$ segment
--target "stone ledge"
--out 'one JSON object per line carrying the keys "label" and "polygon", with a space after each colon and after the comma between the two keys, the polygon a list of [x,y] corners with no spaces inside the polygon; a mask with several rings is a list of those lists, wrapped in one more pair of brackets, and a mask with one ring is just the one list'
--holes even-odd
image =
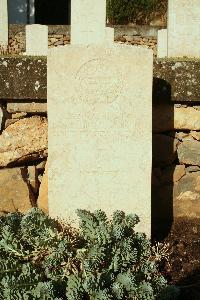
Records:
{"label": "stone ledge", "polygon": [[[47,84],[47,59],[44,57],[16,56],[0,57],[0,99],[4,100],[8,99],[15,100],[40,100],[47,99],[47,92],[46,88]],[[200,91],[199,87],[200,79],[200,60],[171,60],[168,59],[164,60],[154,60],[154,88],[153,97],[154,103],[167,102],[200,102]]]}
{"label": "stone ledge", "polygon": [[39,99],[47,99],[47,93],[46,89],[47,83],[47,77],[46,58],[42,57],[15,56],[10,56],[4,57],[0,56],[0,99],[12,99],[10,100],[18,99],[16,100],[24,99],[28,100]]}
{"label": "stone ledge", "polygon": [[166,101],[167,102],[196,102],[200,101],[200,91],[199,87],[200,81],[200,60],[196,59],[181,59],[164,59],[160,60],[154,60],[154,90],[153,99],[155,103]]}

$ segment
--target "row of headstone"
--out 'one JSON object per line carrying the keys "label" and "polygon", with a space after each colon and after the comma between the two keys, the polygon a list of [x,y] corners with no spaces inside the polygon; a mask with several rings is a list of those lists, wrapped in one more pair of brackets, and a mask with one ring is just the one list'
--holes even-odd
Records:
{"label": "row of headstone", "polygon": [[160,58],[169,57],[200,57],[200,0],[168,0],[168,22],[167,29],[160,30],[158,33],[158,52],[157,56]]}
{"label": "row of headstone", "polygon": [[[185,0],[168,0],[168,28],[158,31],[158,58],[169,57],[200,57],[200,25],[199,21],[200,15],[200,0],[193,0],[189,1]],[[72,24],[72,37],[71,44],[81,44],[85,43],[100,44],[98,43],[105,44],[113,43],[114,39],[114,29],[105,27],[102,16],[106,14],[106,0],[98,1],[96,6],[90,4],[90,0],[85,0],[81,1],[75,0],[72,3],[72,14],[71,18]],[[48,47],[48,28],[44,25],[26,25],[26,55],[47,55]],[[0,0],[0,46],[6,48],[8,45],[8,15],[7,0]]]}

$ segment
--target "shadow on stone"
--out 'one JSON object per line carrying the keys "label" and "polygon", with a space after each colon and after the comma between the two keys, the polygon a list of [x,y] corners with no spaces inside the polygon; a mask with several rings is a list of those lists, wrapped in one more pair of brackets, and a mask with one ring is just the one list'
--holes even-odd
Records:
{"label": "shadow on stone", "polygon": [[71,1],[69,0],[61,0],[57,1],[53,0],[35,0],[35,23],[37,24],[50,25],[66,25],[70,24],[70,11]]}
{"label": "shadow on stone", "polygon": [[[153,155],[152,160],[152,239],[161,240],[166,236],[167,236],[170,231],[173,220],[173,196],[174,174],[177,157],[177,150],[178,140],[168,134],[168,130],[172,129],[174,125],[174,105],[170,106],[171,96],[171,86],[167,81],[158,78],[154,78],[153,85],[153,138],[152,151]],[[167,118],[165,115],[165,106],[169,106]]]}

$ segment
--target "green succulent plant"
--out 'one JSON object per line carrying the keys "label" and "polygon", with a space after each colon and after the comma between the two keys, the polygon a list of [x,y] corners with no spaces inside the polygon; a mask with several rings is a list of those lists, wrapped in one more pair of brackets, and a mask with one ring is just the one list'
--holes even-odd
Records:
{"label": "green succulent plant", "polygon": [[167,299],[164,291],[168,288],[169,294],[173,294],[173,289],[168,287],[166,281],[157,270],[156,262],[152,260],[150,242],[144,234],[135,232],[134,227],[140,221],[137,215],[126,215],[121,211],[114,212],[112,219],[108,219],[105,213],[99,210],[92,213],[84,210],[78,210],[77,213],[80,219],[80,229],[76,230],[68,225],[64,225],[50,218],[38,209],[34,208],[24,215],[18,213],[10,214],[0,218],[0,300],[33,300],[37,299],[44,300],[82,300],[86,299],[93,300],[126,299],[142,300],[155,299],[162,293],[163,299]]}

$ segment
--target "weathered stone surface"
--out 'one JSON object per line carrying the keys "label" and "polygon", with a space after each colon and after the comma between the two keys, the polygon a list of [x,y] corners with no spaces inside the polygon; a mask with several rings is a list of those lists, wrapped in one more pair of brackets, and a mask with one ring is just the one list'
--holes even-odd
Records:
{"label": "weathered stone surface", "polygon": [[182,193],[175,199],[174,204],[174,218],[182,217],[195,218],[200,218],[200,194],[196,192],[187,191],[187,192]]}
{"label": "weathered stone surface", "polygon": [[12,119],[21,119],[26,117],[27,115],[27,113],[25,112],[18,112],[20,113],[16,113],[12,114]]}
{"label": "weathered stone surface", "polygon": [[34,117],[22,119],[11,125],[2,132],[2,135],[0,135],[0,167],[10,166],[14,163],[16,164],[41,158],[47,156],[47,119],[40,117]]}
{"label": "weathered stone surface", "polygon": [[154,105],[153,108],[153,131],[156,132],[160,132],[174,130],[200,130],[200,111],[197,110],[192,107],[181,107],[179,108],[172,105],[168,105],[166,104],[164,105]]}
{"label": "weathered stone surface", "polygon": [[47,113],[47,102],[45,101],[42,102],[40,101],[31,102],[27,101],[20,102],[18,101],[7,102],[7,111],[10,113],[22,112],[31,113]]}
{"label": "weathered stone surface", "polygon": [[183,165],[174,165],[174,164],[168,167],[163,170],[162,169],[161,181],[163,184],[176,182],[180,180],[186,173],[185,170],[185,166]]}
{"label": "weathered stone surface", "polygon": [[100,208],[110,215],[117,209],[122,209],[126,212],[134,211],[140,216],[141,222],[137,229],[150,235],[151,219],[151,187],[152,133],[152,75],[153,53],[147,49],[123,45],[118,45],[106,48],[102,46],[80,46],[71,45],[64,47],[50,49],[48,56],[48,109],[49,131],[49,209],[50,215],[65,218],[70,218],[77,221],[76,208],[82,208],[89,209]]}
{"label": "weathered stone surface", "polygon": [[200,32],[199,20],[200,12],[200,4],[199,0],[168,0],[168,57],[200,57],[200,38],[199,40]]}
{"label": "weathered stone surface", "polygon": [[[189,136],[189,132],[177,132],[176,131],[175,136],[178,140],[183,141],[184,139],[188,139],[190,135]],[[171,132],[170,135],[172,135],[174,138],[174,132]]]}
{"label": "weathered stone surface", "polygon": [[[172,184],[166,182],[165,184],[160,181],[154,182],[152,186],[152,215],[154,219],[166,220],[180,217],[184,217],[193,218],[200,217],[200,172],[196,172],[194,173],[188,173],[182,177],[179,181],[175,182]],[[162,176],[162,170],[161,173],[157,171],[157,176]],[[152,173],[155,173],[154,169]]]}
{"label": "weathered stone surface", "polygon": [[175,107],[174,110],[174,129],[183,130],[200,130],[200,111],[198,111],[191,107],[183,108],[184,107],[178,108]]}
{"label": "weathered stone surface", "polygon": [[185,140],[179,145],[178,150],[178,154],[179,162],[182,164],[195,165],[200,166],[200,142],[195,140],[193,140],[189,141]]}
{"label": "weathered stone surface", "polygon": [[194,192],[199,192],[199,184],[200,172],[198,171],[196,172],[188,173],[182,178],[181,179],[175,186],[174,191],[174,196],[177,197],[182,193],[189,192],[187,191]]}
{"label": "weathered stone surface", "polygon": [[28,180],[30,184],[32,190],[34,194],[38,193],[39,186],[38,177],[38,171],[36,167],[37,166],[28,166]]}
{"label": "weathered stone surface", "polygon": [[[8,57],[0,58],[0,99],[32,100],[37,99],[47,99],[47,93],[46,89],[47,79],[47,69],[46,64],[47,60],[43,57],[36,58],[32,57],[23,57],[19,56],[17,57]],[[200,77],[200,60],[179,60],[181,61],[165,59],[163,60],[154,60],[154,88],[153,97],[155,102],[157,103],[164,100],[169,101],[183,102],[186,101],[200,101],[200,91],[199,87]]]}
{"label": "weathered stone surface", "polygon": [[43,171],[45,168],[46,164],[46,160],[44,161],[43,161],[36,165],[37,170],[39,171]]}
{"label": "weathered stone surface", "polygon": [[4,110],[2,106],[0,104],[0,131],[2,130],[4,115]]}
{"label": "weathered stone surface", "polygon": [[[200,141],[200,132],[194,131],[193,131],[190,133],[193,138],[199,141]],[[200,119],[200,116],[199,117]]]}
{"label": "weathered stone surface", "polygon": [[39,99],[47,99],[46,88],[47,80],[46,59],[39,57],[23,57],[21,56],[13,57],[0,57],[0,99],[24,99],[28,100]]}
{"label": "weathered stone surface", "polygon": [[200,60],[196,59],[197,60],[177,60],[164,59],[160,60],[154,60],[154,86],[153,99],[155,103],[166,101],[174,101],[178,102],[191,101],[200,101],[200,91],[199,87],[200,79]]}
{"label": "weathered stone surface", "polygon": [[5,129],[12,124],[16,123],[19,119],[7,119],[5,123]]}
{"label": "weathered stone surface", "polygon": [[5,125],[5,129],[12,124],[13,124],[21,119],[26,117],[27,115],[27,113],[21,112],[23,113],[18,113],[12,114],[11,117],[9,113],[8,115],[13,119],[8,118],[10,119],[6,119]]}
{"label": "weathered stone surface", "polygon": [[189,173],[200,171],[200,167],[198,166],[190,166],[186,168],[186,173],[190,172]]}
{"label": "weathered stone surface", "polygon": [[9,169],[0,169],[0,214],[11,212],[16,212],[18,211],[24,213],[31,208],[33,203],[35,202],[34,196],[31,191],[27,184],[26,179],[26,169],[24,168],[13,168]]}
{"label": "weathered stone surface", "polygon": [[172,164],[175,160],[177,156],[177,149],[179,142],[178,140],[170,136],[162,134],[153,134],[153,166],[155,167],[166,166]]}
{"label": "weathered stone surface", "polygon": [[200,218],[200,172],[195,172],[193,173],[187,173],[179,182],[175,184],[174,189],[174,217],[183,217],[188,216],[186,217],[196,218],[196,217]]}
{"label": "weathered stone surface", "polygon": [[45,170],[40,187],[39,192],[39,196],[37,202],[37,206],[45,212],[48,213],[48,168],[47,163],[45,169]]}

